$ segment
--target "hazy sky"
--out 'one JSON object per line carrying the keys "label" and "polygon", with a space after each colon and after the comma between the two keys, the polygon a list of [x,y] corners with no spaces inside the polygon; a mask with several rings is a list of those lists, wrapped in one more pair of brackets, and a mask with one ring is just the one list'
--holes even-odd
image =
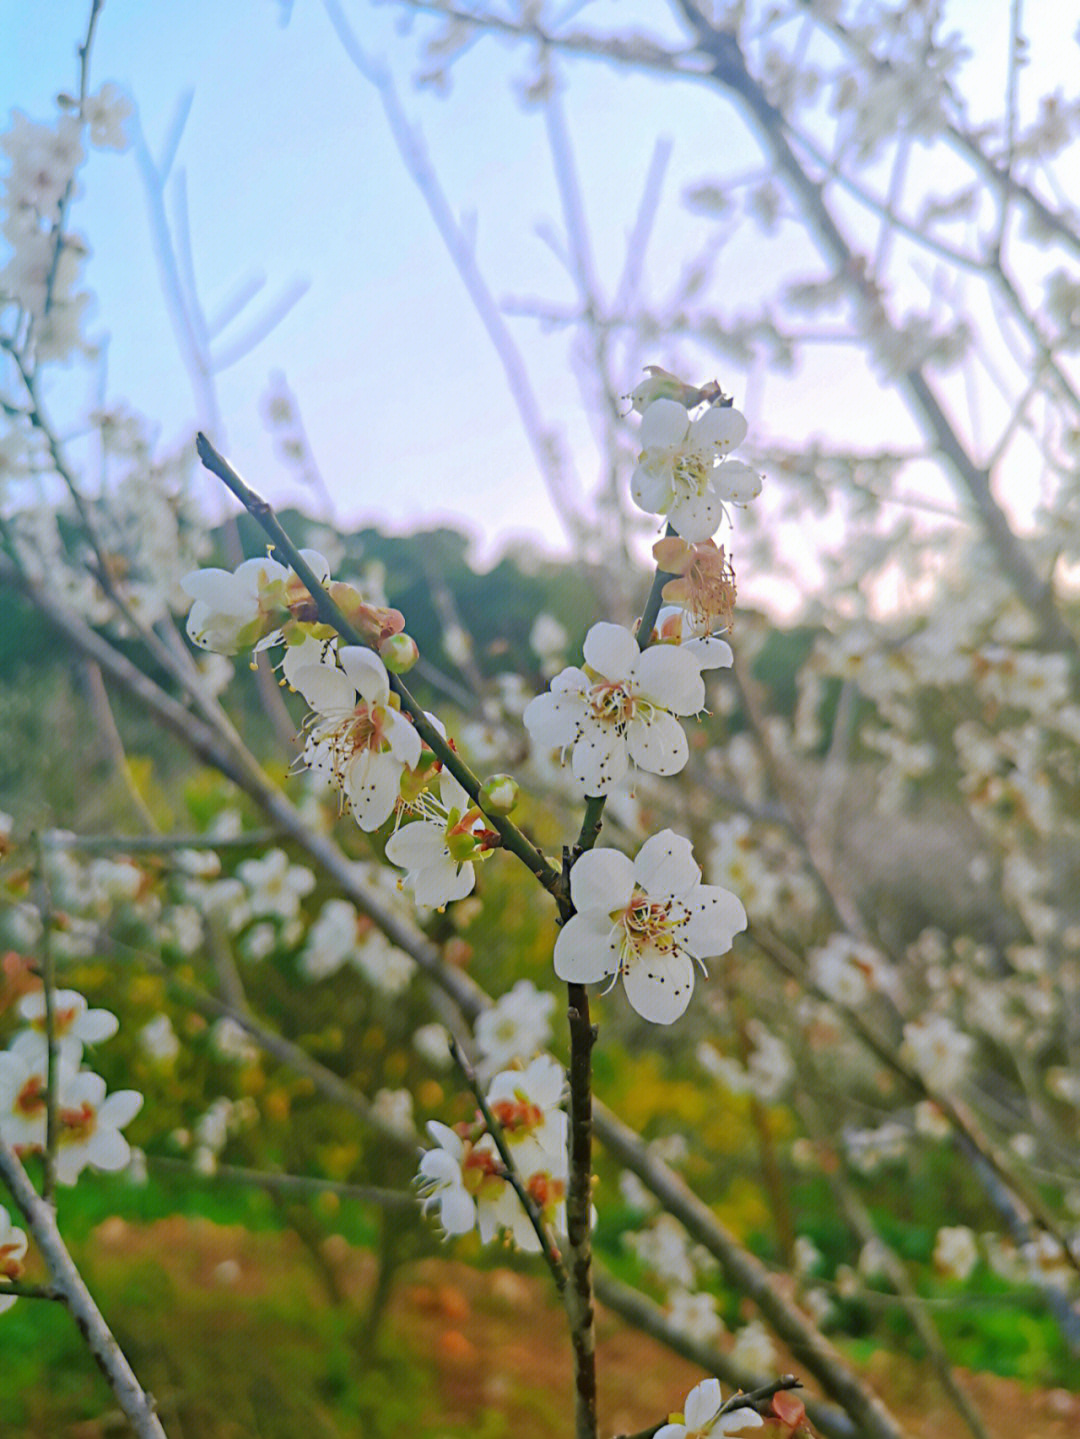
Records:
{"label": "hazy sky", "polygon": [[[134,96],[151,152],[159,154],[181,97],[195,92],[166,200],[174,220],[185,183],[193,267],[204,308],[211,315],[254,275],[268,282],[249,317],[302,280],[307,292],[275,330],[217,381],[225,447],[243,474],[277,502],[295,494],[288,474],[273,456],[258,405],[270,371],[283,370],[299,401],[322,471],[342,517],[407,527],[451,517],[471,528],[487,556],[509,532],[557,546],[562,538],[490,344],[394,144],[376,92],[352,67],[319,0],[296,0],[286,27],[278,0],[106,0],[93,52],[92,86],[113,79]],[[546,220],[561,224],[542,117],[519,103],[513,82],[526,68],[526,52],[489,39],[476,43],[454,69],[451,95],[412,90],[426,19],[407,26],[399,7],[341,0],[368,55],[391,66],[410,118],[418,122],[454,212],[473,225],[476,253],[497,299],[531,296],[566,305],[574,296],[564,270],[536,231]],[[758,164],[756,152],[729,108],[707,90],[593,65],[579,65],[565,95],[598,272],[610,291],[620,268],[656,137],[673,142],[664,208],[648,263],[649,282],[662,293],[685,254],[690,223],[677,198],[689,181]],[[191,433],[197,408],[169,326],[136,159],[128,154],[94,153],[73,219],[93,247],[88,279],[99,298],[90,333],[108,340],[107,390],[155,419],[167,439]],[[831,412],[853,440],[874,444],[899,408],[834,349],[823,348],[798,378],[769,375],[766,388],[727,368],[716,375],[747,409],[753,430],[812,436]],[[86,26],[88,0],[48,0],[47,11],[29,0],[0,0],[0,114],[13,106],[44,119],[58,90],[76,86],[75,48]],[[565,428],[587,492],[599,479],[590,431],[566,363],[567,335],[519,318],[511,322],[527,353],[546,420]],[[978,32],[969,73],[988,113],[1001,109],[1009,0],[958,0],[949,11]],[[615,15],[665,35],[676,33],[664,0],[612,0],[586,8],[585,22]],[[763,288],[772,277],[768,254],[742,240],[724,253],[737,295]],[[92,398],[99,378],[74,370],[60,385],[71,414]],[[1043,66],[1050,89],[1056,61],[1035,47],[1031,77]],[[221,347],[245,329],[243,320],[222,332]]]}
{"label": "hazy sky", "polygon": [[[460,517],[490,541],[510,529],[558,540],[560,534],[488,340],[393,144],[378,96],[348,61],[321,4],[298,0],[284,28],[276,0],[106,1],[93,50],[92,84],[114,79],[135,97],[151,151],[159,153],[179,99],[191,87],[195,96],[175,167],[186,183],[194,269],[205,309],[212,314],[237,285],[261,272],[268,286],[249,314],[299,280],[309,283],[304,297],[265,341],[217,380],[228,448],[249,479],[279,499],[289,486],[264,433],[257,402],[271,370],[282,369],[297,397],[327,482],[344,516],[411,524],[441,515]],[[453,208],[474,217],[477,251],[498,297],[543,295],[566,302],[573,297],[565,275],[533,227],[559,212],[540,117],[523,111],[505,82],[521,60],[489,42],[463,59],[449,99],[410,91],[419,48],[391,10],[356,0],[346,7],[364,47],[395,70],[409,114],[417,119]],[[193,397],[171,336],[152,249],[145,200],[134,156],[97,152],[84,170],[84,191],[73,217],[94,251],[87,275],[100,300],[90,331],[108,335],[108,387],[176,434],[192,425]],[[590,86],[571,89],[567,106],[581,154],[600,270],[616,274],[654,140],[664,118],[664,88],[594,66]],[[27,0],[0,0],[0,101],[45,118],[55,92],[76,84],[75,47],[86,25],[86,0],[50,0],[48,25]],[[595,464],[575,388],[563,372],[564,337],[535,344],[538,326],[524,319],[515,326],[537,360],[536,380],[550,420],[570,426],[591,488]],[[715,122],[715,101],[681,86],[674,121],[685,141],[671,187]],[[623,6],[665,20],[665,5]]]}

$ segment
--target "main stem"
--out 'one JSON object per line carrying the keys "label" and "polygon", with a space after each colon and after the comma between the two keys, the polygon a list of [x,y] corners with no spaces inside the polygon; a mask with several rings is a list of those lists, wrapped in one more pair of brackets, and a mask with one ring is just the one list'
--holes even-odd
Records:
{"label": "main stem", "polygon": [[595,1439],[597,1432],[597,1413],[594,1314],[591,1267],[592,1111],[591,1078],[591,1056],[597,1033],[590,1020],[588,993],[584,985],[568,984],[568,1014],[570,1035],[569,1176],[566,1206],[568,1249],[567,1259],[568,1281],[564,1296],[571,1331],[575,1384],[575,1439]]}

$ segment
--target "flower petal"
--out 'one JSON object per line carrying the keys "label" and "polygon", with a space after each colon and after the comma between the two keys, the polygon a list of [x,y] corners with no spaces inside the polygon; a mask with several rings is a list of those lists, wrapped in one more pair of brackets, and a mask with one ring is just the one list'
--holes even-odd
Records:
{"label": "flower petal", "polygon": [[373,651],[362,646],[345,646],[338,651],[342,667],[358,693],[367,701],[385,704],[389,696],[389,677],[383,662]]}
{"label": "flower petal", "polygon": [[688,758],[688,741],[681,725],[672,715],[662,711],[632,721],[627,730],[626,742],[630,758],[640,768],[658,775],[678,774],[685,766]]}
{"label": "flower petal", "polygon": [[523,721],[535,746],[543,749],[561,749],[575,742],[580,732],[580,727],[586,711],[585,699],[580,692],[550,692],[536,697],[525,707]]}
{"label": "flower petal", "polygon": [[690,1429],[701,1428],[716,1417],[722,1402],[722,1393],[718,1379],[710,1378],[700,1382],[688,1395],[684,1408],[684,1420]]}
{"label": "flower petal", "polygon": [[639,437],[642,450],[664,449],[683,445],[691,428],[686,408],[678,402],[670,399],[661,398],[648,405],[644,412]]}
{"label": "flower petal", "polygon": [[644,1018],[654,1023],[671,1024],[683,1014],[691,998],[694,985],[694,965],[689,956],[681,951],[661,952],[649,946],[631,953],[623,968],[623,981],[629,1003]]}
{"label": "flower petal", "polygon": [[369,751],[360,751],[347,766],[344,777],[344,790],[350,801],[355,820],[362,830],[370,832],[376,829],[389,818],[394,809],[399,792],[402,769],[401,763],[390,754],[374,754]]}
{"label": "flower petal", "polygon": [[311,708],[321,714],[345,714],[356,705],[356,690],[352,683],[334,664],[317,664],[298,666],[292,676],[292,684],[308,703]]}
{"label": "flower petal", "polygon": [[633,863],[634,878],[650,896],[682,898],[699,884],[702,872],[693,858],[691,841],[666,828],[644,842]]}
{"label": "flower petal", "polygon": [[627,741],[611,727],[590,720],[586,725],[573,750],[572,767],[574,776],[582,783],[586,796],[603,796],[622,780],[628,769]]}
{"label": "flower petal", "polygon": [[680,646],[669,644],[654,644],[639,655],[634,670],[634,689],[676,715],[698,714],[705,704],[705,691],[698,663],[693,653]]}
{"label": "flower petal", "polygon": [[735,934],[747,929],[747,917],[745,909],[738,897],[720,886],[700,885],[683,900],[690,914],[689,922],[683,932],[683,942],[688,950],[699,959],[725,953],[731,948]]}
{"label": "flower petal", "polygon": [[713,489],[722,500],[738,503],[747,503],[755,498],[762,492],[763,476],[750,466],[738,460],[727,460],[716,469],[712,478]]}
{"label": "flower petal", "polygon": [[698,542],[711,538],[716,532],[724,517],[724,507],[719,497],[710,486],[702,496],[694,494],[687,497],[679,497],[668,511],[669,521],[679,535],[688,541]]}
{"label": "flower petal", "polygon": [[619,679],[629,676],[640,655],[638,644],[630,630],[622,626],[608,622],[600,622],[593,625],[587,633],[583,647],[584,659],[589,666],[605,677]]}
{"label": "flower petal", "polygon": [[633,473],[630,486],[631,496],[638,507],[649,513],[665,513],[673,503],[674,493],[670,470],[651,467],[643,463],[638,465]]}
{"label": "flower petal", "polygon": [[749,427],[744,416],[734,408],[726,406],[713,406],[691,426],[689,446],[700,453],[709,449],[714,453],[725,454],[738,446],[745,438]]}
{"label": "flower petal", "polygon": [[601,847],[582,853],[573,866],[570,876],[571,898],[577,911],[600,910],[606,915],[624,909],[632,896],[634,884],[634,865],[626,855],[609,847]]}
{"label": "flower petal", "polygon": [[618,970],[621,929],[613,924],[609,916],[596,909],[570,918],[560,931],[554,947],[554,968],[559,978],[568,982],[586,984],[599,982]]}

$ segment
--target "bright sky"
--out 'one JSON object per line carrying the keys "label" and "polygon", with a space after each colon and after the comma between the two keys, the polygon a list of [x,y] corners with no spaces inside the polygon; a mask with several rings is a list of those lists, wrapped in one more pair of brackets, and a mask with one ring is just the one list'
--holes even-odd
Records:
{"label": "bright sky", "polygon": [[[252,318],[301,280],[309,287],[301,300],[252,352],[217,378],[223,446],[248,480],[279,503],[297,493],[273,452],[258,409],[269,373],[282,369],[299,401],[313,448],[342,519],[407,528],[448,518],[473,530],[487,556],[511,533],[554,547],[562,537],[488,339],[393,143],[376,91],[352,68],[318,0],[297,0],[283,28],[278,0],[106,0],[93,50],[92,87],[113,79],[135,96],[151,152],[159,155],[179,101],[190,88],[195,93],[167,198],[174,219],[186,183],[193,266],[205,310],[212,315],[244,282],[265,274],[267,287],[248,313]],[[342,0],[368,55],[389,63],[456,214],[472,218],[477,255],[497,299],[531,296],[567,303],[574,298],[565,273],[536,231],[546,220],[562,226],[541,115],[518,104],[508,79],[522,74],[525,52],[485,40],[455,66],[450,98],[410,89],[420,49],[395,6]],[[651,254],[650,273],[661,292],[686,247],[678,194],[722,157],[725,170],[754,167],[758,158],[728,109],[703,87],[668,84],[595,65],[580,68],[566,95],[598,271],[610,287],[618,273],[656,137],[674,142],[665,210]],[[108,391],[159,421],[166,438],[192,432],[197,407],[169,328],[137,165],[132,152],[93,154],[73,220],[94,248],[88,279],[101,300],[90,330],[108,341]],[[76,86],[75,48],[85,28],[89,0],[49,0],[47,25],[39,5],[0,0],[0,114],[13,106],[45,119],[56,91]],[[870,388],[860,397],[839,359],[827,352],[798,383],[769,378],[770,417],[786,406],[774,432],[813,435],[824,411],[843,392],[848,433],[874,441],[890,404]],[[567,338],[523,319],[511,323],[526,353],[547,421],[564,428],[588,492],[599,478],[587,420],[566,364]],[[957,17],[976,20],[981,41],[974,69],[989,109],[1000,108],[1009,0],[957,0]],[[613,15],[673,34],[669,8],[658,0],[612,0],[587,8],[584,22]],[[725,256],[744,294],[767,284],[769,259],[735,246]],[[73,371],[67,403],[92,403],[94,382]],[[717,378],[742,401],[747,377],[724,372]],[[751,392],[746,406],[753,428],[763,398]],[[223,331],[222,345],[244,330],[244,320]]]}

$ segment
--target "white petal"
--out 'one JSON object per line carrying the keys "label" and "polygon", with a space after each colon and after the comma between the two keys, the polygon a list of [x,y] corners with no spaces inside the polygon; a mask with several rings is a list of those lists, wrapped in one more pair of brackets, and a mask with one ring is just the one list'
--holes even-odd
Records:
{"label": "white petal", "polygon": [[576,740],[586,711],[585,701],[581,693],[549,693],[538,696],[529,703],[524,710],[523,721],[534,744],[541,749],[562,749]]}
{"label": "white petal", "polygon": [[699,542],[712,537],[716,533],[724,516],[723,504],[711,486],[703,496],[694,495],[677,499],[668,512],[669,521],[680,537],[691,542]]}
{"label": "white petal", "polygon": [[674,495],[670,471],[653,468],[640,463],[632,474],[630,489],[632,498],[638,507],[649,513],[665,513],[673,503]]}
{"label": "white petal", "polygon": [[608,622],[599,622],[591,627],[586,636],[583,647],[584,659],[589,666],[604,676],[613,679],[622,679],[629,676],[635,663],[641,657],[638,644],[628,628]]}
{"label": "white petal", "polygon": [[603,796],[625,776],[628,767],[627,742],[612,727],[596,722],[589,722],[574,747],[572,761],[572,769],[575,777],[582,783],[586,796]]}
{"label": "white petal", "polygon": [[310,548],[302,548],[299,552],[301,556],[307,563],[321,582],[325,583],[330,578],[330,566],[326,558],[319,552]]}
{"label": "white petal", "polygon": [[748,1407],[743,1407],[732,1411],[722,1417],[719,1427],[713,1430],[713,1436],[734,1436],[741,1435],[745,1430],[758,1427],[764,1427],[764,1421],[756,1411]]}
{"label": "white petal", "polygon": [[443,806],[448,812],[453,808],[463,813],[470,805],[469,797],[464,788],[448,769],[444,768],[441,772],[439,781],[440,797]]}
{"label": "white petal", "polygon": [[763,482],[761,474],[739,460],[728,460],[717,468],[712,477],[713,489],[722,500],[738,503],[746,503],[754,499],[761,493]]}
{"label": "white petal", "polygon": [[283,581],[287,579],[290,572],[282,565],[268,556],[251,558],[243,562],[237,567],[234,577],[240,590],[252,597],[256,596],[262,587],[274,581]]}
{"label": "white petal", "polygon": [[461,1235],[467,1233],[474,1227],[476,1220],[476,1206],[472,1198],[464,1188],[449,1188],[443,1192],[440,1198],[440,1221],[449,1235]]}
{"label": "white petal", "polygon": [[687,1426],[691,1429],[700,1428],[716,1417],[722,1402],[722,1393],[718,1379],[710,1378],[699,1383],[688,1395],[684,1408],[684,1418]]}
{"label": "white petal", "polygon": [[411,769],[418,764],[422,750],[420,736],[411,722],[398,712],[388,708],[386,712],[385,732],[394,759]]}
{"label": "white petal", "polygon": [[130,1160],[130,1147],[127,1141],[117,1129],[98,1129],[88,1147],[88,1158],[95,1168],[105,1171],[116,1171],[125,1168]]}
{"label": "white petal", "polygon": [[693,858],[691,841],[668,828],[647,839],[638,852],[633,865],[635,879],[650,896],[682,898],[700,882],[701,870]]}
{"label": "white petal", "polygon": [[622,933],[606,914],[594,910],[573,916],[560,930],[554,948],[554,968],[559,978],[569,982],[586,984],[599,982],[617,971],[619,963],[618,949]]}
{"label": "white petal", "polygon": [[747,928],[746,911],[737,896],[720,886],[700,885],[684,900],[691,917],[683,933],[683,941],[689,951],[700,958],[724,954],[731,948],[735,934]]}
{"label": "white petal", "polygon": [[[452,1128],[437,1120],[429,1120],[426,1126],[430,1134],[442,1148],[450,1154],[460,1163],[464,1153],[463,1145],[460,1137]],[[436,1151],[426,1151],[431,1154]]]}
{"label": "white petal", "polygon": [[433,821],[421,821],[401,826],[388,840],[385,849],[385,856],[393,864],[411,871],[431,864],[448,854],[444,827]]}
{"label": "white petal", "polygon": [[669,644],[655,644],[639,655],[634,671],[634,689],[672,713],[679,715],[697,714],[705,706],[705,691],[699,665],[693,653],[682,647]]}
{"label": "white petal", "polygon": [[327,664],[297,666],[292,678],[292,684],[308,703],[311,708],[321,714],[343,715],[355,707],[357,697],[355,687],[337,667]]}
{"label": "white petal", "polygon": [[684,640],[683,648],[691,655],[702,670],[731,667],[733,663],[733,652],[729,643],[717,636],[711,635]]}
{"label": "white petal", "polygon": [[109,1038],[117,1032],[119,1025],[118,1017],[105,1009],[91,1009],[80,1016],[76,1023],[77,1037],[85,1043],[94,1043]]}
{"label": "white petal", "polygon": [[627,731],[626,741],[630,757],[639,768],[658,775],[671,775],[679,772],[685,767],[688,757],[688,741],[681,725],[671,714],[661,711],[648,718],[642,717],[631,722]]}
{"label": "white petal", "polygon": [[180,582],[182,589],[194,599],[202,601],[215,610],[228,612],[250,608],[249,598],[239,592],[232,572],[217,568],[198,569],[184,576]]}
{"label": "white petal", "polygon": [[445,862],[439,862],[414,873],[412,877],[414,897],[417,904],[437,908],[464,897],[471,892],[475,884],[475,867],[469,862],[459,864],[447,856]]}
{"label": "white petal", "polygon": [[661,398],[648,405],[643,415],[639,438],[642,450],[648,450],[681,446],[685,441],[690,430],[690,422],[686,408],[675,400]]}
{"label": "white petal", "polygon": [[710,451],[715,454],[724,454],[737,447],[745,439],[748,429],[747,421],[743,415],[732,407],[714,406],[691,425],[689,446],[699,453]]}
{"label": "white petal", "polygon": [[98,1112],[99,1123],[119,1129],[124,1127],[139,1111],[143,1104],[143,1096],[135,1090],[120,1090],[110,1094],[101,1105]]}
{"label": "white petal", "polygon": [[391,754],[373,754],[369,751],[362,751],[349,764],[344,775],[344,790],[350,801],[356,822],[366,833],[378,828],[393,812],[399,792],[402,766]]}
{"label": "white petal", "polygon": [[389,696],[389,678],[382,660],[371,650],[361,646],[345,646],[338,652],[342,667],[358,693],[369,702],[384,704]]}
{"label": "white petal", "polygon": [[654,1023],[671,1024],[684,1013],[693,992],[695,974],[693,960],[681,951],[662,953],[648,948],[630,955],[623,972],[623,981],[629,1003],[644,1018]]}
{"label": "white petal", "polygon": [[629,903],[634,888],[634,865],[626,855],[608,846],[584,852],[573,865],[570,876],[571,898],[577,911],[600,910],[606,915],[622,909]]}

